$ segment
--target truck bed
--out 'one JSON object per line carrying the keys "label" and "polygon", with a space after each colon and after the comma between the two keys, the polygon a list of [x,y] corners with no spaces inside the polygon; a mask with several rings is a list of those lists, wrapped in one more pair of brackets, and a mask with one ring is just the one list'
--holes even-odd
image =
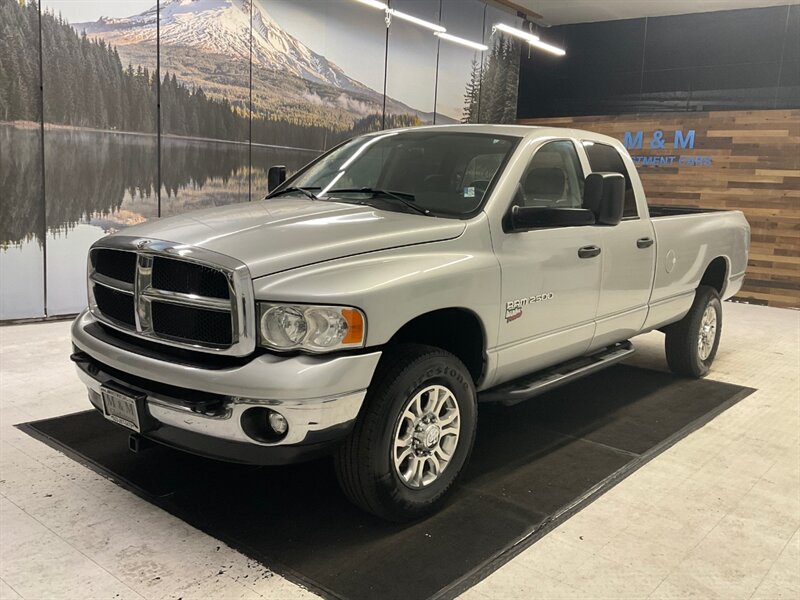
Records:
{"label": "truck bed", "polygon": [[742,213],[734,210],[712,210],[690,207],[666,206],[649,206],[657,247],[655,264],[657,265],[651,299],[651,313],[657,313],[656,307],[662,302],[669,304],[673,299],[680,305],[679,297],[693,297],[694,291],[711,261],[719,257],[723,262],[720,268],[725,282],[721,284],[723,298],[728,298],[740,289],[746,267],[749,239],[749,227]]}
{"label": "truck bed", "polygon": [[702,213],[725,212],[718,209],[712,209],[695,207],[660,205],[648,205],[649,214],[651,218],[696,214]]}

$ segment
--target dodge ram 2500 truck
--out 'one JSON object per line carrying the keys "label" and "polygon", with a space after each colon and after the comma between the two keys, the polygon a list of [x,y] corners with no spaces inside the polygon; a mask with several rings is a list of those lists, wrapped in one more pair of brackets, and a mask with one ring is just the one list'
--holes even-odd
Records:
{"label": "dodge ram 2500 truck", "polygon": [[750,227],[741,213],[648,206],[636,168],[623,146],[612,138],[581,130],[487,125],[454,125],[383,131],[343,142],[286,180],[284,167],[270,168],[271,193],[264,200],[194,212],[133,227],[94,243],[88,259],[89,306],[73,324],[74,359],[93,405],[109,419],[131,430],[131,447],[144,438],[208,457],[254,464],[278,464],[331,453],[345,495],[362,508],[389,520],[415,519],[438,508],[457,479],[473,449],[479,401],[515,403],[622,360],[634,352],[629,338],[656,329],[665,332],[668,364],[677,374],[701,378],[710,368],[720,340],[723,300],[740,290],[747,263]]}

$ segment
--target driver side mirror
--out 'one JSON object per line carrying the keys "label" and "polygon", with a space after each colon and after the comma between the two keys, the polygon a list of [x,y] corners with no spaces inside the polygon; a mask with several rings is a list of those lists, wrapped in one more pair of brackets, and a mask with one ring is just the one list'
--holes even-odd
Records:
{"label": "driver side mirror", "polygon": [[281,165],[276,166],[269,167],[267,178],[267,188],[268,193],[273,191],[286,180],[287,176],[286,166]]}
{"label": "driver side mirror", "polygon": [[625,200],[625,177],[619,173],[603,172],[605,173],[591,173],[586,177],[584,189],[583,207],[593,212],[596,218],[596,224],[614,226],[621,221],[623,213]]}

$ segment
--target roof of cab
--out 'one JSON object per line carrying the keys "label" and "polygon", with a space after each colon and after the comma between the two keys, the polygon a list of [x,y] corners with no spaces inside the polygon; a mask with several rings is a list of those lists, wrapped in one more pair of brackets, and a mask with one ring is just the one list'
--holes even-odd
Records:
{"label": "roof of cab", "polygon": [[374,133],[417,131],[433,130],[448,131],[452,131],[509,135],[520,137],[526,136],[532,131],[542,127],[510,124],[447,124],[445,125],[425,125],[393,129]]}
{"label": "roof of cab", "polygon": [[592,141],[602,142],[612,145],[620,145],[619,141],[609,136],[586,130],[568,128],[507,124],[449,124],[445,125],[427,125],[374,132],[373,136],[389,132],[397,132],[433,130],[503,135],[508,135],[523,138],[566,137]]}

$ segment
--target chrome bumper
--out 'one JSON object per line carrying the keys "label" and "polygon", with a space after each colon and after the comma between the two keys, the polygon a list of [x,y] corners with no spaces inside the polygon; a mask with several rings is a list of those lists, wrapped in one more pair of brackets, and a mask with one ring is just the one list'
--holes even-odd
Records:
{"label": "chrome bumper", "polygon": [[[332,357],[303,355],[287,357],[263,354],[240,366],[218,369],[202,368],[159,359],[129,351],[93,336],[85,329],[95,323],[95,318],[85,310],[72,325],[72,340],[75,347],[99,364],[91,369],[78,365],[78,375],[87,387],[93,405],[102,410],[100,390],[103,383],[110,381],[146,394],[146,406],[150,416],[161,424],[212,438],[262,446],[287,446],[318,441],[325,438],[324,431],[339,432],[355,420],[380,357],[380,352]],[[246,434],[241,425],[242,412],[254,406],[268,407],[282,414],[289,424],[287,435],[278,442],[268,443],[255,440]],[[132,384],[114,372],[118,372],[143,380],[183,389],[189,395],[194,391],[225,396],[222,409],[212,414],[204,414],[164,392],[155,391],[140,382]]]}

